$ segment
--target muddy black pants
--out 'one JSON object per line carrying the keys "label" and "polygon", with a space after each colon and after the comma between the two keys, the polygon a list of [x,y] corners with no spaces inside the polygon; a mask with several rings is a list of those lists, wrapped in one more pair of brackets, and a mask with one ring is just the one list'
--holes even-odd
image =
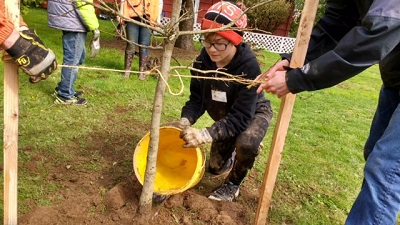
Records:
{"label": "muddy black pants", "polygon": [[272,116],[272,111],[269,104],[257,111],[254,118],[246,130],[235,137],[223,140],[213,141],[211,147],[209,165],[209,170],[213,171],[217,171],[224,167],[231,157],[234,151],[236,152],[233,169],[232,169],[227,178],[230,181],[235,184],[240,185],[246,176],[248,172],[253,166],[256,158],[259,154],[259,146],[265,135],[269,126]]}

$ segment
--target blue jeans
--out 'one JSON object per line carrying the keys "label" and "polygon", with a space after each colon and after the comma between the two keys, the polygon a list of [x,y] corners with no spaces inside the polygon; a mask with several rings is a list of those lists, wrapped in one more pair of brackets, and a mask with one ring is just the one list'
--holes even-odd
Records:
{"label": "blue jeans", "polygon": [[[84,63],[86,55],[86,51],[85,44],[87,33],[83,32],[75,32],[63,31],[62,41],[63,43],[63,65],[78,66]],[[69,99],[73,98],[75,93],[74,84],[77,78],[78,72],[78,68],[74,68],[62,67],[61,72],[61,80],[58,84],[58,95],[65,98]]]}
{"label": "blue jeans", "polygon": [[[150,46],[151,36],[151,32],[148,28],[144,27],[138,25],[133,23],[127,22],[126,25],[126,32],[127,38],[129,41],[128,43],[127,41],[126,52],[133,55],[135,53],[136,45],[132,43],[134,43],[138,44],[142,46]],[[143,47],[139,47],[139,55],[142,56],[148,56],[149,54],[148,48]]]}
{"label": "blue jeans", "polygon": [[364,178],[361,190],[347,218],[346,225],[392,225],[396,224],[397,217],[400,207],[400,104],[400,93],[398,88],[388,88],[382,87],[380,93],[377,109],[372,122],[369,136],[365,145],[364,154],[366,161],[364,172]]}

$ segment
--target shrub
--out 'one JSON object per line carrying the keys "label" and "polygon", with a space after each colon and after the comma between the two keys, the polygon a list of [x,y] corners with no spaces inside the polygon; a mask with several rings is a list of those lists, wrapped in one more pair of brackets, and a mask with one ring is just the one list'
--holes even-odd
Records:
{"label": "shrub", "polygon": [[[292,10],[293,4],[291,1],[285,0],[275,0],[277,1],[272,1],[264,4],[264,5],[254,8],[250,9],[247,13],[248,19],[248,23],[250,27],[255,29],[273,33],[290,15]],[[248,6],[254,5],[260,2],[259,0],[248,0],[244,3]]]}

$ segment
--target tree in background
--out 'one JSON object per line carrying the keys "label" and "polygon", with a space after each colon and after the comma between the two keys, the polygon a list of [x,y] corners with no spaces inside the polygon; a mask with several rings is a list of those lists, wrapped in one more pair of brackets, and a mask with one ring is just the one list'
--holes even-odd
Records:
{"label": "tree in background", "polygon": [[[20,11],[21,15],[23,15],[27,13],[29,8],[36,8],[40,7],[40,5],[44,3],[47,0],[20,0]],[[6,1],[4,0],[3,0],[1,1]]]}
{"label": "tree in background", "polygon": [[[260,6],[249,10],[247,13],[249,28],[255,29],[255,31],[263,31],[273,33],[281,24],[285,22],[288,17],[291,13],[292,5],[293,7],[293,2],[289,0],[276,0]],[[244,2],[246,6],[251,6],[256,4],[260,2],[259,0],[248,0]]]}
{"label": "tree in background", "polygon": [[[194,0],[182,0],[182,7],[181,16],[186,19],[180,21],[179,25],[179,29],[183,31],[189,31],[193,30],[194,22],[194,18],[190,15],[194,15]],[[194,34],[190,34],[188,35],[183,35],[178,37],[174,46],[185,50],[193,50],[194,48],[193,38]]]}
{"label": "tree in background", "polygon": [[[301,17],[302,10],[304,7],[304,1],[306,0],[296,0],[295,3],[295,12],[293,16],[293,19],[291,27],[289,36],[292,37],[296,37],[297,29],[298,31],[299,21]],[[325,10],[326,0],[320,0],[315,19],[315,23],[319,21],[319,20],[322,16]]]}

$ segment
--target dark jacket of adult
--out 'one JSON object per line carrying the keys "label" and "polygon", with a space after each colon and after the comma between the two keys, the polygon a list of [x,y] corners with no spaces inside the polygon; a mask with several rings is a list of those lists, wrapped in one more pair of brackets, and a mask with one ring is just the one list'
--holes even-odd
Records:
{"label": "dark jacket of adult", "polygon": [[[257,112],[261,110],[265,113],[266,108],[271,112],[267,112],[272,116],[272,112],[269,101],[264,97],[263,93],[257,94],[255,88],[247,88],[247,84],[241,84],[237,82],[217,80],[214,79],[192,78],[190,86],[190,98],[182,109],[181,117],[185,117],[193,124],[207,111],[210,116],[215,122],[212,126],[207,128],[213,140],[222,140],[231,137],[235,137],[247,128]],[[261,73],[260,67],[254,54],[251,50],[249,46],[244,43],[240,43],[237,47],[237,51],[234,57],[229,64],[219,71],[233,75],[234,77],[252,80]],[[204,47],[193,65],[194,68],[202,71],[213,70],[217,70],[217,66],[210,58]],[[216,73],[203,73],[192,70],[191,72],[193,76],[209,77],[216,78],[227,78],[227,76]],[[221,95],[213,99],[212,92],[216,95],[219,93],[226,93],[226,100],[221,99]]]}
{"label": "dark jacket of adult", "polygon": [[[333,86],[358,74],[372,65],[379,63],[383,82],[386,87],[400,87],[400,0],[327,0],[325,13],[314,29],[310,40],[309,49],[306,59],[306,64],[300,69],[295,69],[288,72],[286,76],[288,89],[293,93],[316,90]],[[325,82],[317,82],[322,80]]]}

